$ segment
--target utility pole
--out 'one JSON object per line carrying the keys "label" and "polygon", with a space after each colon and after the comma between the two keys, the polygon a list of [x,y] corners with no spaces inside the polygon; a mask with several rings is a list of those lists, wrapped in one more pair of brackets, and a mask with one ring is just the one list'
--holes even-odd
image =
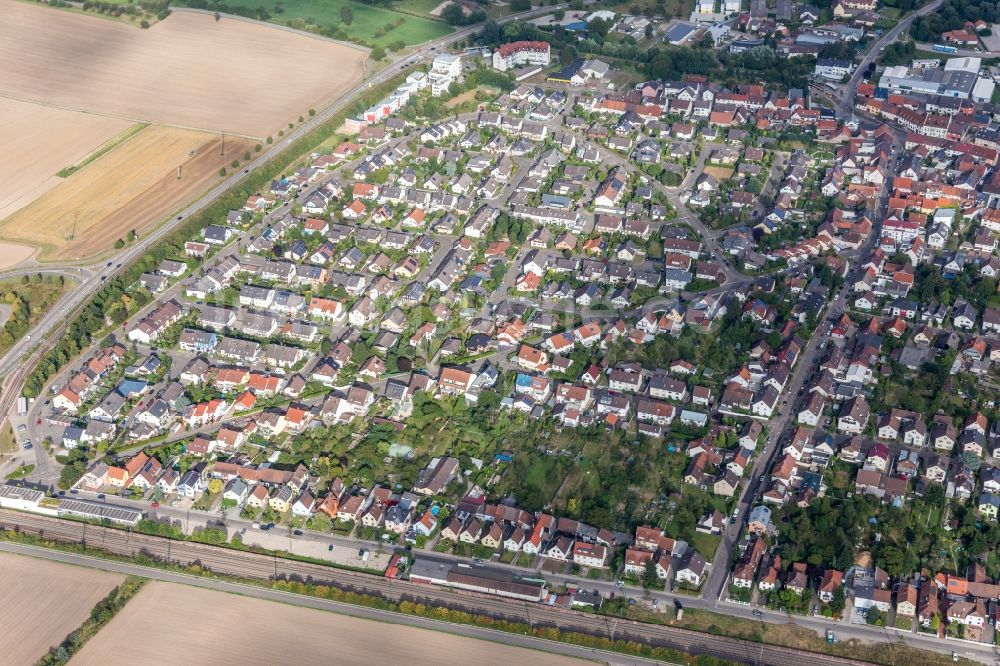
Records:
{"label": "utility pole", "polygon": [[224,157],[225,155],[224,149],[225,147],[225,134],[223,130],[221,133],[221,150],[220,155]]}

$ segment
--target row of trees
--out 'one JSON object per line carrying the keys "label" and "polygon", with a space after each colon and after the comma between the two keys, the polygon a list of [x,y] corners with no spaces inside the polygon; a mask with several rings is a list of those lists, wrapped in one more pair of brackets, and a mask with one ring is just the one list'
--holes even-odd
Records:
{"label": "row of trees", "polygon": [[61,295],[64,283],[64,276],[52,277],[43,277],[40,273],[30,277],[24,275],[19,285],[9,285],[0,290],[0,303],[9,305],[12,310],[0,330],[0,354],[6,351],[24,336],[29,330],[33,313],[43,312]]}
{"label": "row of trees", "polygon": [[72,656],[82,648],[84,644],[110,622],[135,594],[139,592],[145,583],[145,579],[129,576],[121,585],[117,586],[104,598],[93,607],[89,616],[80,627],[72,632],[57,646],[52,648],[37,662],[39,666],[55,666],[68,663]]}
{"label": "row of trees", "polygon": [[461,4],[453,2],[445,7],[441,12],[440,17],[451,25],[462,26],[480,23],[486,20],[487,16],[485,12],[480,8],[467,12]]}
{"label": "row of trees", "polygon": [[975,21],[981,19],[990,24],[1000,21],[1000,5],[993,0],[946,0],[937,11],[915,18],[910,27],[910,34],[917,42],[934,42],[939,40],[942,33],[951,30],[961,29],[966,21]]}
{"label": "row of trees", "polygon": [[904,41],[902,42],[894,42],[890,44],[884,49],[880,59],[881,64],[889,66],[908,64],[916,57],[916,46],[914,41]]}

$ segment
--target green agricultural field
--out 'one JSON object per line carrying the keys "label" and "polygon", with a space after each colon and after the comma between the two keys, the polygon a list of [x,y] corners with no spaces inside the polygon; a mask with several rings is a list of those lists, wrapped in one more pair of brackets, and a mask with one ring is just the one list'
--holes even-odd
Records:
{"label": "green agricultural field", "polygon": [[[224,11],[228,8],[255,11],[262,7],[270,14],[270,21],[299,29],[328,34],[333,30],[342,30],[347,34],[339,36],[364,45],[386,47],[395,42],[402,42],[407,45],[414,45],[439,38],[450,33],[453,29],[448,24],[430,17],[424,19],[414,16],[414,9],[408,6],[408,14],[381,7],[377,7],[350,0],[295,0],[291,2],[278,2],[274,0],[226,0],[217,4],[209,3],[208,8],[218,7],[219,11]],[[345,25],[340,12],[345,7],[351,10],[354,18],[349,25]],[[421,1],[416,9],[420,10],[432,3]]]}

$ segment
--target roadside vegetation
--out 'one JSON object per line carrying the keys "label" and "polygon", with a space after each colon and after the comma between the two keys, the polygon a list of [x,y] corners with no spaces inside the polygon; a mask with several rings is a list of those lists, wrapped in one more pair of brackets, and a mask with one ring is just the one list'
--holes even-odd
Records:
{"label": "roadside vegetation", "polygon": [[10,314],[0,329],[0,356],[25,336],[31,328],[52,305],[56,303],[71,285],[63,276],[53,276],[37,273],[30,276],[26,275],[18,279],[0,282],[0,306],[5,305],[11,308]]}
{"label": "roadside vegetation", "polygon": [[0,456],[14,453],[17,449],[16,442],[12,428],[8,420],[0,430]]}

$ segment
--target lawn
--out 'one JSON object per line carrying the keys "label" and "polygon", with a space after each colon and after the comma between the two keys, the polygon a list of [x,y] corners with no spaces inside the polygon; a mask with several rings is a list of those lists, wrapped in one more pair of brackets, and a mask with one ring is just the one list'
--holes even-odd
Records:
{"label": "lawn", "polygon": [[[279,12],[273,11],[273,7],[267,8],[271,15],[269,21],[315,32],[342,29],[347,33],[346,39],[369,46],[379,45],[385,47],[400,40],[407,45],[414,45],[439,38],[450,33],[453,29],[444,22],[430,18],[422,19],[410,13],[403,13],[350,0],[297,0],[292,2],[277,5],[283,9]],[[259,0],[229,0],[226,5],[253,10],[263,6]],[[341,10],[349,6],[354,16],[350,25],[345,25],[341,18]],[[425,3],[421,2],[416,9],[420,11]]]}
{"label": "lawn", "polygon": [[709,561],[713,560],[718,545],[722,538],[717,535],[707,534],[700,532],[695,532],[691,542],[692,546]]}
{"label": "lawn", "polygon": [[28,476],[33,472],[35,465],[31,464],[23,465],[18,467],[12,472],[6,475],[5,479],[12,480],[17,480],[22,479]]}
{"label": "lawn", "polygon": [[906,631],[912,631],[913,625],[913,617],[897,616],[894,620],[893,626],[898,629]]}
{"label": "lawn", "polygon": [[405,0],[394,4],[393,9],[410,14],[417,15],[428,15],[441,4],[443,0]]}
{"label": "lawn", "polygon": [[5,424],[2,430],[0,430],[0,454],[8,454],[17,451],[16,442],[12,428],[9,424]]}

